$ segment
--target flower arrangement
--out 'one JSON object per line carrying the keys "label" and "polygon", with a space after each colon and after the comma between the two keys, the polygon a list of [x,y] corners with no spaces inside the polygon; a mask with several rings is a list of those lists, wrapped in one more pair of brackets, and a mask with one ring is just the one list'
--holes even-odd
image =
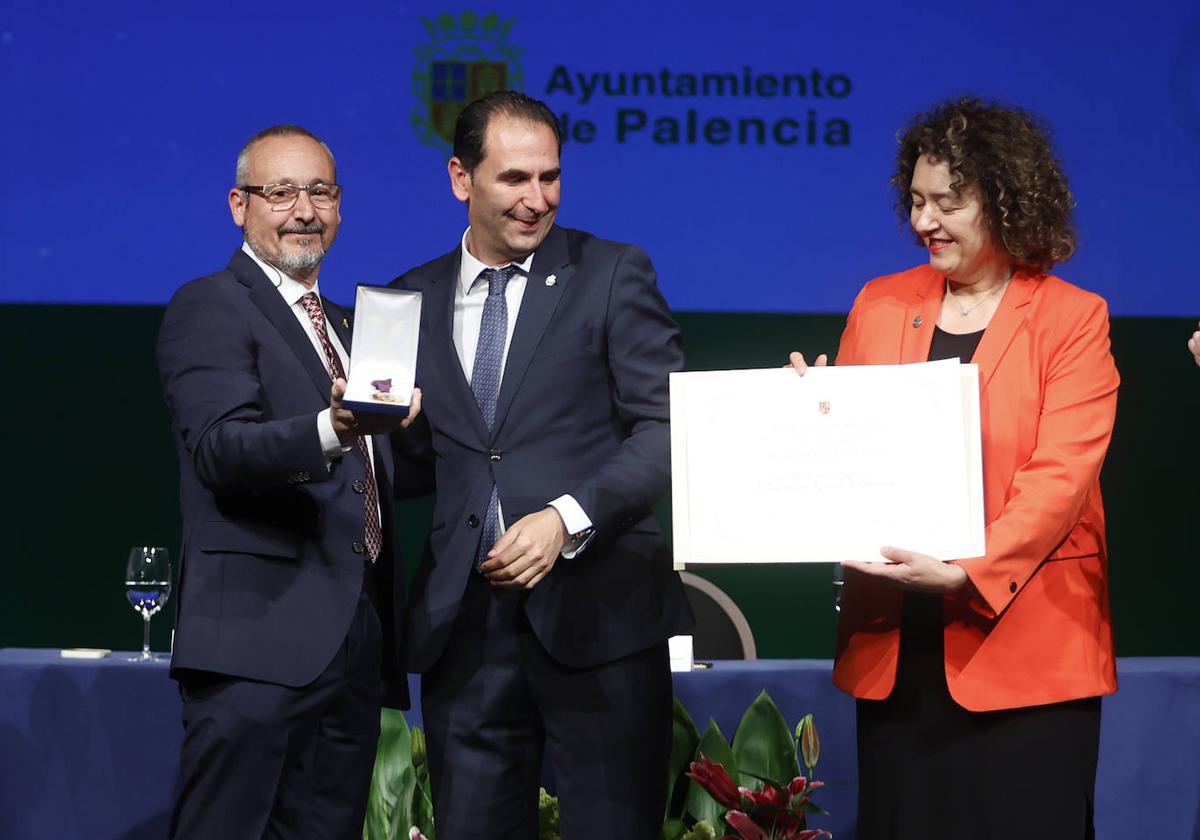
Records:
{"label": "flower arrangement", "polygon": [[[791,730],[767,692],[761,692],[745,713],[730,743],[712,719],[702,735],[678,699],[674,701],[672,747],[668,772],[668,801],[661,838],[665,840],[807,840],[832,837],[827,831],[807,828],[807,815],[825,812],[812,802],[811,793],[824,785],[811,779],[821,751],[819,737],[810,714]],[[423,732],[417,727],[409,728],[401,712],[385,709],[381,721],[381,734],[363,834],[365,840],[436,840]],[[539,840],[560,840],[557,799],[542,789],[539,801]]]}
{"label": "flower arrangement", "polygon": [[[812,802],[811,794],[824,783],[810,780],[820,754],[820,741],[811,715],[805,716],[795,728],[795,737],[767,692],[763,691],[746,711],[730,743],[712,719],[701,737],[683,706],[676,699],[674,747],[672,753],[671,799],[663,832],[663,840],[705,840],[716,837],[716,827],[725,826],[733,833],[721,834],[721,840],[810,840],[831,836],[827,831],[807,828],[808,814],[825,812]],[[682,768],[677,756],[690,756]],[[801,762],[808,773],[801,776]]]}
{"label": "flower arrangement", "polygon": [[820,837],[831,837],[827,831],[806,828],[806,808],[812,807],[808,792],[821,785],[820,781],[809,784],[805,777],[795,777],[785,788],[770,780],[764,780],[764,788],[757,790],[737,786],[722,766],[702,756],[700,761],[693,762],[688,776],[698,783],[717,801],[728,809],[722,819],[745,840],[813,840]]}

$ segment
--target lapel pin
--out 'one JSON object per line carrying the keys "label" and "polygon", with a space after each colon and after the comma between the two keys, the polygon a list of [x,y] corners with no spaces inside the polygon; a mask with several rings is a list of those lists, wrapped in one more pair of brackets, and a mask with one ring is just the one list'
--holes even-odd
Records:
{"label": "lapel pin", "polygon": [[912,324],[913,329],[919,328],[923,322],[922,316],[918,315],[913,319]]}
{"label": "lapel pin", "polygon": [[347,329],[349,328],[348,319],[345,317],[343,317],[342,322],[342,326]]}
{"label": "lapel pin", "polygon": [[545,282],[546,287],[553,287],[556,283],[556,275],[552,274],[546,277]]}

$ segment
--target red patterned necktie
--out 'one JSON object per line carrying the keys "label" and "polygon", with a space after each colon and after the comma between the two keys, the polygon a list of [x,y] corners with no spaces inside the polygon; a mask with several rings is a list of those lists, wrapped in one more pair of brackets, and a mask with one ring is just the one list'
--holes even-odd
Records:
{"label": "red patterned necktie", "polygon": [[[372,563],[377,559],[382,545],[382,535],[379,514],[378,494],[370,454],[363,436],[356,437],[357,447],[365,465],[365,539],[368,556]],[[308,292],[300,300],[312,323],[323,349],[331,379],[346,378],[341,362],[328,337],[325,317],[318,295],[313,292]]]}

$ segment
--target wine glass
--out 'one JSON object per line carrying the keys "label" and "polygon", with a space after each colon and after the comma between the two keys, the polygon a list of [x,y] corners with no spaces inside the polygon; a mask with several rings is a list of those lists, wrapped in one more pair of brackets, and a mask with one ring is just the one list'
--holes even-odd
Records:
{"label": "wine glass", "polygon": [[156,660],[150,649],[150,618],[161,609],[169,597],[171,590],[171,568],[169,554],[165,547],[133,547],[130,552],[126,567],[125,582],[126,595],[132,607],[143,618],[143,651],[128,661],[151,662]]}

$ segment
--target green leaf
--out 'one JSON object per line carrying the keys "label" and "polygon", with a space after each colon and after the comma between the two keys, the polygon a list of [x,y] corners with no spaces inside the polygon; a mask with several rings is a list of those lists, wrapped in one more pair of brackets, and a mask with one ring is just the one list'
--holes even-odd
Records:
{"label": "green leaf", "polygon": [[660,840],[681,840],[687,829],[681,818],[668,818],[664,823],[660,835]]}
{"label": "green leaf", "polygon": [[364,837],[368,840],[406,840],[411,818],[412,796],[416,781],[411,759],[411,736],[409,728],[401,712],[386,708],[381,711],[381,728],[375,765],[370,786],[364,826]]}
{"label": "green leaf", "polygon": [[415,768],[420,768],[425,766],[427,761],[425,736],[420,727],[413,726],[411,730],[411,757],[412,763]]}
{"label": "green leaf", "polygon": [[[424,764],[416,769],[416,784],[413,796],[412,817],[412,824],[418,827],[427,840],[436,840],[434,821],[431,787],[428,765]],[[408,840],[406,835],[399,840]]]}
{"label": "green leaf", "polygon": [[[735,757],[727,740],[714,720],[710,719],[708,727],[699,742],[696,753],[697,758],[702,754],[711,760],[723,765],[732,778],[736,779],[738,775]],[[703,787],[690,779],[685,806],[685,813],[698,821],[705,821],[714,826],[721,825],[722,818],[727,809],[711,797]]]}
{"label": "green leaf", "polygon": [[[741,772],[773,780],[783,788],[800,773],[795,753],[796,747],[789,727],[768,694],[764,689],[747,710],[735,733],[732,748],[733,755]],[[752,783],[742,780],[747,787]]]}
{"label": "green leaf", "polygon": [[666,820],[682,817],[689,780],[685,775],[694,756],[699,742],[699,734],[691,717],[678,698],[674,698],[673,707],[673,726],[671,751],[669,755]]}

